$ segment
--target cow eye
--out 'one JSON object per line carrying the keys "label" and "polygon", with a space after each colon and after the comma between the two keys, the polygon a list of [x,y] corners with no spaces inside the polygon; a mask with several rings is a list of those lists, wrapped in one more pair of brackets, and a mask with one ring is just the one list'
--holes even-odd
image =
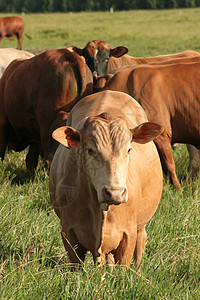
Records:
{"label": "cow eye", "polygon": [[94,152],[90,147],[88,150],[88,154],[91,155],[95,154],[94,153]]}
{"label": "cow eye", "polygon": [[128,155],[132,150],[132,148],[129,148],[128,151]]}

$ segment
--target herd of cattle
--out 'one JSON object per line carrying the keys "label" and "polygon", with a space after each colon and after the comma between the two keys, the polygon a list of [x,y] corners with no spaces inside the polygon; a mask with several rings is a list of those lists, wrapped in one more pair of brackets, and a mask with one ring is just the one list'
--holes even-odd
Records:
{"label": "herd of cattle", "polygon": [[[159,203],[162,191],[162,170],[169,173],[172,182],[177,189],[182,189],[176,174],[171,147],[175,142],[187,144],[190,157],[189,176],[192,178],[200,167],[200,86],[200,53],[191,50],[171,55],[138,58],[127,55],[128,49],[122,46],[111,49],[106,42],[98,40],[88,42],[84,49],[73,46],[62,49],[49,50],[35,56],[23,50],[7,49],[0,49],[0,66],[1,70],[0,89],[0,156],[3,161],[7,148],[20,152],[29,146],[25,164],[29,170],[36,169],[39,155],[43,158],[43,166],[50,169],[50,195],[54,209],[60,219],[63,242],[73,268],[83,262],[87,250],[91,251],[93,257],[100,265],[111,260],[129,266],[133,254],[137,266],[139,267],[146,240],[145,225],[153,215]],[[3,27],[0,19],[0,32]],[[2,32],[1,38],[7,34]]]}

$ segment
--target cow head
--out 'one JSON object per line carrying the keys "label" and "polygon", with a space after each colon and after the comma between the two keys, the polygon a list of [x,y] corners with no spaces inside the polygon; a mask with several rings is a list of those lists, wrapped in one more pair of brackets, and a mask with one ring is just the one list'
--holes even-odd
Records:
{"label": "cow head", "polygon": [[113,49],[111,49],[107,43],[103,41],[98,40],[95,40],[88,42],[86,46],[82,49],[74,46],[75,47],[69,47],[66,49],[71,49],[69,50],[75,52],[81,56],[85,56],[84,57],[88,66],[92,72],[97,72],[97,75],[103,75],[107,73],[108,65],[109,58],[113,56],[113,57],[117,57],[117,58],[122,56],[128,52],[128,48],[121,46],[119,46]]}
{"label": "cow head", "polygon": [[84,171],[84,176],[88,175],[88,180],[97,192],[98,200],[100,202],[102,209],[107,210],[110,204],[118,205],[122,203],[126,203],[128,199],[128,192],[126,184],[128,169],[128,165],[133,146],[132,142],[141,143],[146,143],[152,140],[162,132],[161,126],[154,123],[145,122],[133,129],[129,129],[125,120],[121,117],[117,117],[107,113],[103,113],[94,117],[89,117],[86,121],[82,129],[78,131],[71,127],[67,126],[59,128],[53,133],[53,137],[67,148],[73,148],[80,147],[79,154],[81,157],[82,166],[78,166]]}
{"label": "cow head", "polygon": [[95,93],[102,90],[113,76],[115,75],[113,74],[108,74],[99,76],[94,73],[93,74],[93,81],[94,85],[93,89],[94,93]]}

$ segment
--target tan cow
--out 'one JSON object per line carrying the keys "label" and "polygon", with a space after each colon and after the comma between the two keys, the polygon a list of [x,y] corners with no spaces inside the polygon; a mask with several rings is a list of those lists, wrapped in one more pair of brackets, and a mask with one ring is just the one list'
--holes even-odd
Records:
{"label": "tan cow", "polygon": [[1,77],[6,68],[14,59],[21,58],[30,58],[34,56],[35,55],[27,51],[10,48],[1,48],[0,51],[0,77]]}
{"label": "tan cow", "polygon": [[134,254],[136,265],[139,266],[146,239],[145,225],[152,218],[160,200],[162,189],[162,169],[156,148],[152,140],[161,133],[163,129],[155,123],[149,123],[142,108],[135,100],[125,93],[110,91],[105,91],[85,97],[71,111],[68,118],[67,125],[53,132],[53,137],[61,143],[56,152],[50,170],[50,196],[54,209],[60,220],[62,238],[72,267],[79,265],[84,259],[87,249],[92,253],[94,261],[97,261],[100,265],[104,263],[108,255],[113,254],[115,263],[120,263],[128,267]]}
{"label": "tan cow", "polygon": [[[22,151],[30,144],[29,151],[26,158],[26,166],[30,171],[37,167],[39,153],[44,160],[45,165],[50,165],[55,150],[58,143],[52,141],[49,146],[49,130],[51,126],[58,126],[58,123],[63,124],[67,118],[67,114],[76,103],[81,98],[93,92],[93,80],[91,71],[80,56],[65,49],[51,49],[29,59],[18,59],[12,62],[6,69],[0,81],[0,158],[4,158],[6,148],[8,147],[16,151]],[[60,110],[64,113],[59,114]]]}
{"label": "tan cow", "polygon": [[141,105],[145,111],[149,121],[159,123],[165,130],[155,141],[159,151],[164,170],[169,172],[173,184],[179,189],[181,189],[175,170],[175,166],[171,149],[171,143],[177,143],[192,144],[193,146],[200,147],[200,103],[199,99],[200,91],[199,87],[200,73],[200,62],[187,64],[176,64],[159,66],[141,65],[140,67],[124,68],[113,76],[107,83],[104,90],[113,90],[125,92],[135,98]]}
{"label": "tan cow", "polygon": [[84,56],[87,64],[93,73],[95,71],[98,75],[102,75],[109,74],[114,69],[121,68],[122,66],[143,64],[163,61],[180,58],[185,57],[189,57],[200,56],[200,53],[193,50],[189,50],[174,54],[164,55],[149,57],[134,57],[126,54],[129,50],[125,47],[121,46],[111,49],[107,43],[103,41],[99,40],[95,40],[88,42],[86,46],[82,49],[77,47],[70,47],[71,51],[77,52],[80,56]]}

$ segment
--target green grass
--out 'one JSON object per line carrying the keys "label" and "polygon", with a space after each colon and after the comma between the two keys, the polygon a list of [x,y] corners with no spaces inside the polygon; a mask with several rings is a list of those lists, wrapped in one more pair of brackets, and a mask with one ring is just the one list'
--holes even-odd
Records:
{"label": "green grass", "polygon": [[[25,166],[25,152],[18,154],[13,152],[7,153],[4,162],[0,164],[0,299],[109,299],[173,299],[200,299],[200,250],[199,243],[200,221],[199,216],[200,188],[199,173],[190,184],[187,180],[188,154],[185,146],[181,146],[174,153],[178,177],[181,181],[183,192],[176,191],[165,177],[164,186],[160,204],[154,216],[148,224],[146,229],[148,236],[147,244],[143,255],[140,274],[137,273],[133,262],[127,271],[118,266],[111,269],[100,269],[93,265],[91,255],[88,253],[83,269],[72,274],[68,267],[68,261],[60,235],[59,221],[51,206],[48,191],[48,175],[42,169],[40,163],[34,177],[30,178]],[[24,15],[26,33],[32,36],[32,40],[23,39],[23,48],[35,53],[40,53],[46,49],[63,47],[73,45],[84,47],[89,40],[100,39],[107,41],[112,48],[122,44],[128,47],[131,55],[140,56],[171,53],[188,49],[200,50],[199,22],[200,9],[188,9],[179,14],[179,10],[161,11],[142,11],[118,12],[111,15],[107,13],[48,14]],[[2,47],[16,47],[16,39],[9,40],[5,38],[2,42]]]}
{"label": "green grass", "polygon": [[[189,49],[200,51],[199,27],[200,23],[199,15],[200,9],[196,9],[141,11],[115,12],[111,15],[109,12],[67,13],[41,14],[27,14],[23,16],[25,27],[25,32],[33,38],[30,41],[25,35],[23,38],[23,49],[37,53],[50,48],[60,48],[73,45],[83,48],[87,41],[95,39],[106,40],[113,48],[119,45],[128,46],[130,55],[139,56],[147,56],[177,52]],[[16,40],[14,36],[11,40],[4,38],[2,42],[2,47],[16,47]],[[0,17],[6,15],[0,13]]]}
{"label": "green grass", "polygon": [[[29,180],[26,172],[24,163],[25,153],[17,154],[13,152],[6,155],[5,161],[1,164],[0,207],[1,216],[0,223],[1,228],[0,239],[1,264],[0,271],[1,280],[0,287],[2,299],[61,299],[96,299],[112,299],[198,299],[199,293],[200,268],[199,235],[200,228],[199,215],[200,188],[198,175],[191,183],[182,180],[183,192],[176,191],[165,177],[162,199],[156,213],[147,226],[148,239],[142,261],[141,274],[137,273],[133,262],[130,269],[124,270],[117,265],[113,270],[105,269],[101,270],[93,264],[91,256],[89,253],[82,271],[77,271],[73,275],[69,270],[67,257],[59,233],[59,222],[49,202],[48,187],[48,176],[39,166],[34,178]],[[181,147],[174,152],[178,173],[182,178],[187,176],[187,169],[188,159],[185,145]],[[24,183],[19,183],[18,178],[24,179]]]}

